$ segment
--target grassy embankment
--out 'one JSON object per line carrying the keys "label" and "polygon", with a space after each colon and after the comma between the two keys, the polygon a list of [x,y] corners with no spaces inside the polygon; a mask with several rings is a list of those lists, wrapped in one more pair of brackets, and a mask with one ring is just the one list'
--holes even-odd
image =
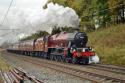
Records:
{"label": "grassy embankment", "polygon": [[0,70],[4,71],[8,71],[10,69],[10,65],[5,62],[5,61],[1,56],[1,48],[0,50]]}
{"label": "grassy embankment", "polygon": [[[1,53],[2,49],[0,49],[0,72],[1,70],[4,71],[8,71],[10,68],[10,64],[9,66],[1,56]],[[3,80],[0,74],[0,83],[3,83]]]}
{"label": "grassy embankment", "polygon": [[101,58],[101,62],[103,63],[117,65],[125,66],[125,25],[117,25],[119,26],[114,26],[107,28],[99,30],[96,31],[88,34],[89,38],[89,45],[93,46],[96,52],[99,56]]}

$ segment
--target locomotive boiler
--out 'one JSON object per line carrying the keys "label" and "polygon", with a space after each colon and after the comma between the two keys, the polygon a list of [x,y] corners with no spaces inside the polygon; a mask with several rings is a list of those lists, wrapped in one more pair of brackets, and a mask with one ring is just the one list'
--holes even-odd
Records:
{"label": "locomotive boiler", "polygon": [[[28,55],[31,56],[35,56],[44,58],[52,60],[61,61],[69,63],[75,63],[73,64],[77,63],[84,64],[95,63],[99,62],[99,58],[93,50],[92,48],[86,45],[88,41],[88,36],[83,32],[79,32],[77,31],[72,33],[62,32],[54,35],[50,35],[44,36],[40,38],[34,40],[30,40],[17,43],[19,44],[13,44],[13,48],[12,46],[7,50],[10,52],[14,52],[20,54]],[[16,45],[16,49],[14,46]]]}

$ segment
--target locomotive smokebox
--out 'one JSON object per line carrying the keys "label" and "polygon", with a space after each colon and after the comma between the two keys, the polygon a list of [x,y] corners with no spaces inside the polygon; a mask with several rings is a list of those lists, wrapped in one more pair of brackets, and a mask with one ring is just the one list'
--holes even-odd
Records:
{"label": "locomotive smokebox", "polygon": [[77,46],[78,47],[86,47],[86,45],[88,41],[88,37],[86,33],[82,32],[83,33],[79,32],[77,33],[76,34],[74,38],[75,43]]}

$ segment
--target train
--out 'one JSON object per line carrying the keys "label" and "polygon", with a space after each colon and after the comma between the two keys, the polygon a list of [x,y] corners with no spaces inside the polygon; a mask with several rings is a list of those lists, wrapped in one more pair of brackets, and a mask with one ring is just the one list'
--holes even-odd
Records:
{"label": "train", "polygon": [[66,32],[62,32],[57,34],[51,35],[49,35],[43,36],[37,39],[35,39],[23,41],[18,42],[11,45],[7,48],[7,51],[10,52],[19,54],[24,55],[36,57],[39,57],[51,60],[59,61],[64,62],[76,64],[86,64],[97,63],[99,62],[99,58],[97,54],[95,52],[91,46],[87,46],[88,38],[87,34],[84,32],[75,31],[75,32],[70,33]]}

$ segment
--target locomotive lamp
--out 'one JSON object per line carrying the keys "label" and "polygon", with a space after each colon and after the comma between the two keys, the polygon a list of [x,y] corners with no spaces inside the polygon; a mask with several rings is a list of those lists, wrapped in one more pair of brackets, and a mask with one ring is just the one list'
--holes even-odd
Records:
{"label": "locomotive lamp", "polygon": [[99,63],[99,58],[97,54],[94,55],[96,56],[91,56],[89,59],[89,64],[92,63]]}

